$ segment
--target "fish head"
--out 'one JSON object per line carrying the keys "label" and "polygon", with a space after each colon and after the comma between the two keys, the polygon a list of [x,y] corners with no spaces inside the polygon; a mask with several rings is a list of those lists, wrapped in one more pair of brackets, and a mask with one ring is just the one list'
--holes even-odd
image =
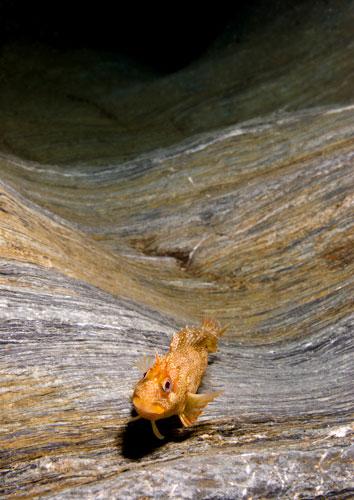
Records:
{"label": "fish head", "polygon": [[174,409],[178,403],[177,393],[176,395],[173,373],[169,369],[167,361],[156,356],[155,364],[148,370],[144,374],[142,379],[136,384],[132,399],[133,404],[138,414],[145,419],[154,420],[165,418],[174,414]]}

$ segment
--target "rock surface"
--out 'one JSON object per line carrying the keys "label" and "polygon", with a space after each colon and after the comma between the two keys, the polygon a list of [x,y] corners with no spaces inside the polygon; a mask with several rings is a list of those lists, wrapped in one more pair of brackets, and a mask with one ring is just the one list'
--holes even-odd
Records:
{"label": "rock surface", "polygon": [[[353,494],[354,334],[354,2],[312,2],[280,15],[242,38],[215,45],[202,60],[174,74],[160,78],[112,58],[87,51],[65,54],[38,47],[4,46],[0,60],[0,183],[0,345],[0,493],[2,497],[101,498],[350,498]],[[221,388],[225,392],[209,406],[196,425],[183,430],[174,418],[159,425],[168,438],[158,443],[146,421],[129,423],[131,390],[140,374],[134,365],[140,356],[166,350],[173,333],[181,326],[197,323],[205,314],[231,326],[211,362],[202,390]]]}

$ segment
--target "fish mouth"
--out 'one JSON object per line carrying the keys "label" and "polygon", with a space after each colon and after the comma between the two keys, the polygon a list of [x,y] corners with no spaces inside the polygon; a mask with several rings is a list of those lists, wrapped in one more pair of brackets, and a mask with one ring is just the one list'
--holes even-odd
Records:
{"label": "fish mouth", "polygon": [[165,410],[162,406],[157,403],[146,402],[138,396],[134,396],[132,401],[135,408],[139,415],[144,418],[151,420],[156,420],[162,417]]}

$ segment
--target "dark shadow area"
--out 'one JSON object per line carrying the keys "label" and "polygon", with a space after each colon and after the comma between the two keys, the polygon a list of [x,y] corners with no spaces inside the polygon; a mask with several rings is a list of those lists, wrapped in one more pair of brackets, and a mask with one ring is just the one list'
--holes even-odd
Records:
{"label": "dark shadow area", "polygon": [[177,71],[201,56],[218,37],[224,38],[226,43],[247,33],[250,20],[255,19],[262,23],[282,10],[293,8],[291,1],[280,2],[275,0],[268,2],[266,7],[261,0],[241,0],[209,6],[205,4],[198,9],[188,8],[182,4],[166,4],[165,8],[152,4],[112,4],[108,2],[85,2],[81,0],[73,2],[55,0],[48,2],[41,0],[34,2],[24,2],[20,0],[0,0],[0,45],[7,42],[38,43],[66,50],[81,48],[110,51],[127,56],[159,73],[169,73]]}
{"label": "dark shadow area", "polygon": [[162,447],[169,442],[181,442],[189,438],[194,432],[183,427],[178,417],[175,416],[167,419],[158,420],[158,428],[161,434],[165,436],[165,440],[159,440],[153,433],[150,421],[143,419],[128,423],[126,427],[123,431],[122,435],[116,436],[119,443],[119,451],[125,459],[138,460],[153,453],[157,449]]}

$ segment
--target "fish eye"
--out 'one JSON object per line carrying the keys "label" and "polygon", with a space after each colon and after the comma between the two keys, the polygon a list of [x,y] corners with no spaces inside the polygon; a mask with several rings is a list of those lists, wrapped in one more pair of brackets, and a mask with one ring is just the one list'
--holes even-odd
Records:
{"label": "fish eye", "polygon": [[162,385],[162,390],[163,388],[164,392],[170,392],[172,385],[171,379],[167,378]]}
{"label": "fish eye", "polygon": [[147,375],[147,371],[146,370],[143,374],[142,378],[145,379],[146,375]]}

